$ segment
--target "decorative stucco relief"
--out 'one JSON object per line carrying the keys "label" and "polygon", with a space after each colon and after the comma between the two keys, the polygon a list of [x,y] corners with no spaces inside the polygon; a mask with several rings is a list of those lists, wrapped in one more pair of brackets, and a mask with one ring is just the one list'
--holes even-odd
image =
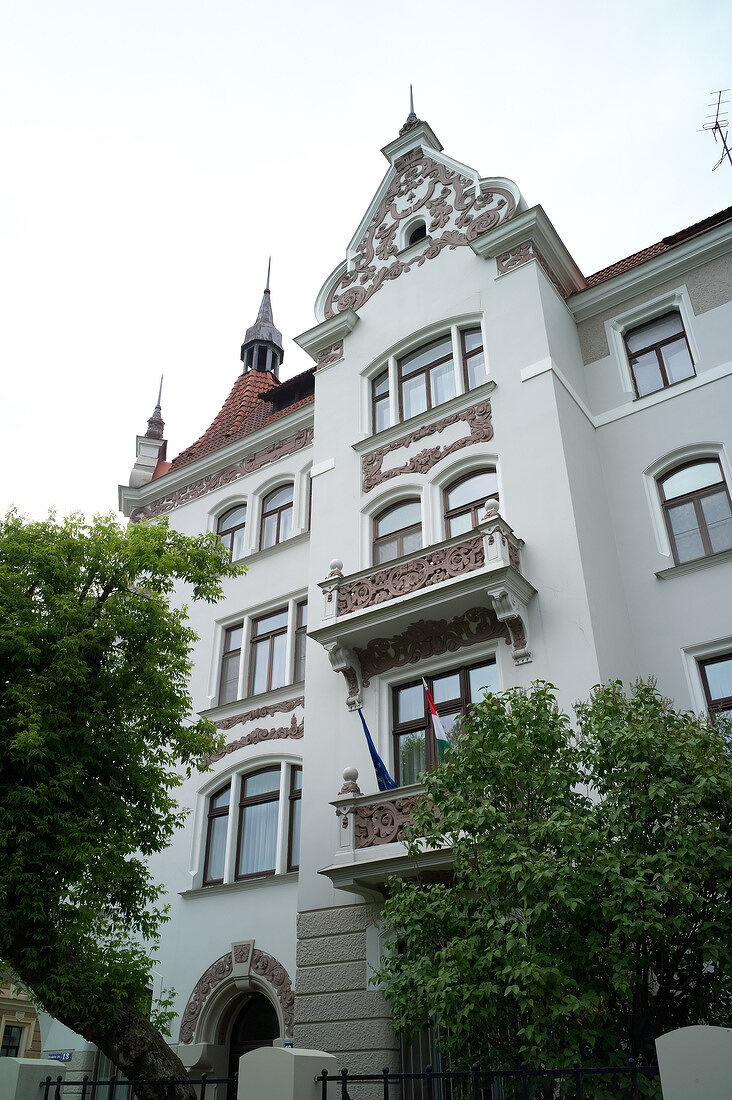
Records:
{"label": "decorative stucco relief", "polygon": [[316,356],[316,361],[317,367],[324,367],[336,362],[343,358],[343,340],[341,339],[331,345],[320,350]]}
{"label": "decorative stucco relief", "polygon": [[363,649],[354,650],[359,658],[364,687],[368,686],[371,677],[393,668],[408,665],[433,656],[451,653],[468,646],[494,638],[503,638],[508,646],[512,641],[508,626],[501,622],[493,610],[487,607],[475,607],[450,620],[420,620],[415,622],[403,633],[394,637],[374,639]]}
{"label": "decorative stucco relief", "polygon": [[347,690],[346,704],[349,710],[353,711],[362,706],[361,677],[359,661],[355,651],[343,646],[337,641],[325,644],[333,671],[342,673],[346,682]]}
{"label": "decorative stucco relief", "polygon": [[227,743],[220,751],[205,758],[205,764],[213,763],[238,750],[268,740],[291,739],[301,739],[304,735],[304,721],[297,722],[297,718],[293,714],[289,726],[277,728],[256,728],[249,733],[234,741]]}
{"label": "decorative stucco relief", "polygon": [[[187,1044],[193,1041],[195,1029],[206,1001],[215,987],[232,975],[234,963],[241,963],[245,961],[241,954],[235,958],[235,952],[247,945],[235,945],[233,954],[231,950],[213,963],[198,980],[181,1019],[179,1043]],[[294,993],[289,975],[283,965],[274,957],[257,949],[253,949],[251,955],[251,965],[249,969],[270,985],[280,1004],[283,1014],[285,1037],[292,1038],[294,1023]]]}
{"label": "decorative stucco relief", "polygon": [[281,458],[294,453],[313,442],[313,428],[301,430],[295,435],[276,442],[215,474],[210,475],[170,493],[142,508],[135,509],[131,515],[131,522],[155,518],[221,487],[231,483]]}
{"label": "decorative stucco relief", "polygon": [[567,298],[566,294],[539,250],[534,242],[530,240],[496,257],[497,271],[500,276],[534,259],[538,262],[562,298]]}
{"label": "decorative stucco relief", "polygon": [[[357,249],[352,269],[344,273],[332,289],[325,304],[324,312],[326,319],[348,308],[356,311],[387,282],[438,256],[443,249],[468,245],[473,240],[515,214],[515,201],[510,191],[500,187],[476,194],[473,182],[432,159],[417,147],[395,161],[396,174],[373,217]],[[425,214],[428,237],[422,252],[405,260],[398,259],[397,235],[402,221],[421,211]]]}
{"label": "decorative stucco relief", "polygon": [[[430,424],[425,425],[379,449],[362,455],[362,490],[364,494],[383,482],[407,473],[426,473],[444,457],[467,446],[489,441],[493,436],[492,418],[490,401],[484,401],[477,405],[456,413]],[[462,421],[469,425],[469,434],[447,445],[425,448],[402,465],[388,470],[382,470],[384,458],[390,453],[410,445],[424,438],[441,433],[446,427]]]}
{"label": "decorative stucco relief", "polygon": [[[424,801],[424,795],[419,795],[355,807],[351,812],[354,814],[354,842],[356,850],[393,842],[400,839],[404,828],[410,821],[413,813]],[[434,807],[435,820],[439,817],[439,811]]]}
{"label": "decorative stucco relief", "polygon": [[342,615],[387,601],[477,569],[484,565],[483,540],[481,536],[417,557],[389,568],[380,570],[353,582],[339,585],[337,600],[338,615]]}
{"label": "decorative stucco relief", "polygon": [[217,728],[223,730],[229,729],[238,724],[267,717],[273,717],[278,713],[288,713],[304,705],[304,696],[277,702],[220,720],[215,723]]}

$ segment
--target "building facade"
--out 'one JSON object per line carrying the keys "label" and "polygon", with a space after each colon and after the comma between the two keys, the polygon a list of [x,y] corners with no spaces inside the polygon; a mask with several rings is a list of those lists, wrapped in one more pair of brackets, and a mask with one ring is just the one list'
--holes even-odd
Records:
{"label": "building facade", "polygon": [[[152,870],[166,884],[171,911],[152,985],[177,990],[173,1041],[186,1066],[218,1075],[255,1044],[282,1040],[330,1051],[355,1070],[378,1070],[400,1058],[386,1003],[368,978],[380,959],[379,909],[386,875],[409,872],[399,832],[419,791],[419,774],[438,757],[421,682],[426,677],[446,730],[483,692],[551,680],[565,710],[600,681],[651,676],[680,707],[698,710],[732,708],[732,261],[732,209],[676,234],[590,277],[584,277],[540,205],[529,209],[512,180],[486,177],[446,155],[430,126],[410,114],[398,137],[383,149],[389,167],[340,264],[317,294],[315,326],[298,338],[314,368],[281,383],[282,337],[273,324],[269,287],[242,347],[243,370],[217,418],[196,443],[169,462],[159,406],[137,442],[137,460],[119,503],[133,522],[165,516],[181,532],[214,531],[249,570],[227,582],[219,604],[189,607],[197,639],[191,688],[197,712],[211,718],[225,735],[225,748],[181,789],[191,816]],[[360,708],[398,789],[380,795],[356,709]],[[436,870],[450,854],[431,853]]]}

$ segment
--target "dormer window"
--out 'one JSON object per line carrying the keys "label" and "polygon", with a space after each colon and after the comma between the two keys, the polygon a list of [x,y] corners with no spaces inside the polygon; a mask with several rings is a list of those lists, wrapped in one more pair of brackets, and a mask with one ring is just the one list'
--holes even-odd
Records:
{"label": "dormer window", "polygon": [[420,222],[413,227],[408,236],[407,247],[411,246],[426,238],[427,234],[426,224],[424,222]]}

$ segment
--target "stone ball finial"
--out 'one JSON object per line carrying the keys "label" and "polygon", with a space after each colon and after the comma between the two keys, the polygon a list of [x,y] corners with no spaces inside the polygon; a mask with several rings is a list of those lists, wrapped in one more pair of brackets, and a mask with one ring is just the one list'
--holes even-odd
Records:
{"label": "stone ball finial", "polygon": [[343,777],[344,781],[349,782],[357,782],[359,773],[355,767],[346,767],[343,772]]}
{"label": "stone ball finial", "polygon": [[330,563],[329,567],[331,571],[341,571],[343,567],[343,562],[339,559],[333,559]]}
{"label": "stone ball finial", "polygon": [[485,502],[484,509],[484,517],[489,520],[499,513],[499,502],[494,498],[490,498]]}
{"label": "stone ball finial", "polygon": [[343,784],[338,795],[343,795],[347,794],[358,795],[362,794],[357,782],[359,771],[354,767],[346,767],[343,772]]}

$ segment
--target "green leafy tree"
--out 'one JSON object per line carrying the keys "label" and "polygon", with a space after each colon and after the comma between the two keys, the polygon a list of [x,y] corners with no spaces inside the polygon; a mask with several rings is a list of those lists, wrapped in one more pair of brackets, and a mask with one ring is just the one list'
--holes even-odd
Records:
{"label": "green leafy tree", "polygon": [[[515,1067],[522,1059],[536,1066],[568,1066],[576,1057],[588,1065],[618,1065],[628,1058],[654,1058],[653,1038],[675,1027],[693,1023],[728,1024],[732,1016],[732,850],[729,841],[732,812],[732,760],[725,730],[688,713],[680,713],[648,683],[638,683],[626,694],[619,682],[596,688],[589,702],[576,705],[577,731],[558,709],[550,684],[486,696],[458,726],[451,756],[423,777],[427,799],[416,815],[406,843],[415,861],[416,877],[392,880],[383,913],[383,926],[394,934],[394,946],[379,975],[397,1028],[409,1036],[431,1024],[438,1024],[438,1043],[451,1066]],[[452,873],[446,881],[422,881],[418,870],[421,852],[448,846],[452,851]]]}
{"label": "green leafy tree", "polygon": [[46,1011],[94,1043],[129,1077],[185,1076],[184,1068],[155,1025],[167,1022],[163,1003],[150,1020],[148,986],[152,956],[165,912],[160,903],[162,888],[151,879],[145,858],[164,849],[184,819],[174,790],[216,744],[215,727],[207,721],[192,722],[188,682],[194,633],[186,624],[185,612],[171,608],[168,597],[184,581],[194,600],[214,601],[221,596],[221,577],[240,573],[211,534],[190,538],[171,530],[165,521],[121,529],[113,517],[30,523],[11,512],[0,524],[0,955]]}

